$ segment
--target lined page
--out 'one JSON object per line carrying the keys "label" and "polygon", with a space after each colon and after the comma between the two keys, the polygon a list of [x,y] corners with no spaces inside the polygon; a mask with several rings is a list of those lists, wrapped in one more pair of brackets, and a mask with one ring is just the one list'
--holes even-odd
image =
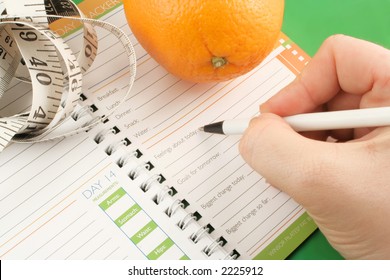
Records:
{"label": "lined page", "polygon": [[[305,64],[305,58],[290,49],[288,42],[281,40],[281,45],[258,67],[246,75],[230,81],[218,83],[195,84],[181,80],[169,74],[149,56],[135,40],[125,23],[125,19],[118,16],[112,19],[114,24],[120,26],[132,37],[137,53],[138,61],[137,76],[131,95],[114,115],[116,124],[127,133],[141,150],[146,151],[156,164],[160,166],[183,197],[190,202],[192,208],[200,212],[204,224],[210,223],[215,227],[214,238],[222,236],[229,241],[227,247],[237,249],[243,258],[254,258],[293,222],[304,213],[304,209],[289,197],[268,184],[261,175],[254,172],[243,160],[238,152],[239,136],[231,136],[211,135],[199,132],[198,127],[217,121],[227,119],[252,117],[258,114],[258,106],[293,80],[296,76],[297,70],[289,61],[293,59],[300,63]],[[115,108],[115,101],[110,100],[112,93],[127,88],[120,77],[115,83],[102,83],[98,85],[105,92],[100,98],[106,109]]]}
{"label": "lined page", "polygon": [[[164,213],[167,205],[156,206],[150,193],[142,193],[138,187],[141,181],[134,182],[128,177],[129,169],[119,167],[114,163],[120,156],[136,148],[142,151],[144,159],[156,166],[154,171],[166,178],[165,184],[179,191],[175,199],[186,200],[190,205],[181,213],[197,211],[201,217],[198,223],[203,226],[210,225],[214,228],[209,241],[222,237],[227,241],[218,258],[235,249],[243,259],[254,258],[284,230],[303,214],[304,210],[288,196],[272,187],[243,161],[238,152],[239,136],[208,135],[198,131],[198,126],[224,119],[253,117],[258,113],[258,105],[296,78],[293,66],[282,59],[289,45],[282,44],[256,69],[237,79],[221,83],[193,84],[179,79],[169,74],[149,56],[136,40],[127,26],[122,5],[101,18],[123,29],[130,37],[136,50],[137,64],[137,76],[130,97],[119,107],[119,102],[128,87],[129,74],[122,50],[105,31],[99,33],[99,51],[97,59],[84,78],[85,104],[95,104],[98,116],[116,110],[108,123],[87,133],[65,139],[37,144],[13,144],[0,154],[0,258],[49,259],[147,259],[206,258],[202,252],[203,244],[191,244],[189,237],[196,225],[192,223],[188,230],[180,231]],[[7,95],[7,101],[0,112],[5,115],[16,108],[22,111],[28,110],[30,91],[25,85],[14,82]],[[109,156],[103,148],[125,137],[132,141],[131,145]],[[120,133],[108,137],[100,146],[92,140],[97,133],[114,125],[119,129]],[[67,43],[73,46],[79,45],[78,32],[67,38]],[[107,201],[116,202],[108,208]]]}
{"label": "lined page", "polygon": [[[34,144],[22,144],[12,143],[0,155],[0,258],[5,259],[181,259],[195,258],[199,259],[208,257],[201,250],[213,241],[209,237],[196,244],[189,240],[190,234],[199,229],[199,225],[193,223],[185,231],[174,225],[188,213],[182,208],[175,215],[175,221],[163,212],[173,200],[167,200],[159,206],[138,187],[149,177],[141,177],[134,181],[129,178],[129,168],[119,168],[114,159],[138,149],[133,145],[122,148],[112,155],[108,155],[104,149],[129,135],[121,129],[114,135],[109,132],[115,125],[114,118],[90,131],[71,137]],[[99,30],[100,47],[97,60],[84,79],[85,98],[84,104],[92,104],[97,108],[96,115],[103,115],[114,108],[126,91],[120,83],[126,84],[129,78],[123,52],[107,32]],[[28,85],[14,80],[5,96],[0,112],[2,115],[29,110],[31,91]],[[67,38],[69,44],[77,47],[79,43],[80,31]],[[121,8],[106,15],[103,19],[107,21],[123,13]],[[104,141],[99,145],[94,140],[95,136],[101,132],[105,134]],[[94,116],[87,114],[76,122],[90,121]],[[75,126],[77,123],[71,119],[60,128]],[[211,258],[223,258],[227,252],[222,250]],[[114,85],[112,92],[106,92],[104,88],[107,84]],[[145,156],[140,159],[149,161]]]}
{"label": "lined page", "polygon": [[[253,258],[272,240],[272,236],[279,233],[304,210],[289,197],[269,185],[244,162],[238,152],[239,137],[203,134],[197,128],[208,123],[225,119],[244,118],[256,115],[259,104],[290,82],[296,77],[277,59],[273,59],[249,74],[231,82],[220,84],[194,85],[169,77],[173,81],[156,82],[157,90],[145,88],[140,96],[153,96],[148,100],[143,102],[141,111],[134,109],[137,118],[129,123],[134,123],[129,132],[151,153],[151,157],[166,169],[165,173],[170,176],[180,192],[217,230],[219,234],[229,240],[229,245],[233,245],[245,258]],[[165,74],[158,67],[154,72],[160,80]],[[162,101],[168,99],[168,104]]]}
{"label": "lined page", "polygon": [[[15,144],[5,150],[0,159],[7,158],[0,163],[1,176],[0,187],[0,200],[2,212],[0,218],[0,252],[1,258],[47,259],[56,258],[62,259],[75,257],[80,258],[100,258],[113,256],[126,259],[130,250],[128,246],[120,250],[120,243],[116,242],[117,237],[110,228],[98,221],[102,213],[96,213],[96,209],[88,207],[79,196],[80,184],[87,177],[93,176],[101,169],[105,159],[101,153],[96,153],[96,148],[89,145],[86,135],[78,137],[73,137],[59,142],[38,144],[19,147]],[[79,255],[78,248],[83,249],[83,254]],[[133,258],[138,258],[142,256],[136,254]]]}

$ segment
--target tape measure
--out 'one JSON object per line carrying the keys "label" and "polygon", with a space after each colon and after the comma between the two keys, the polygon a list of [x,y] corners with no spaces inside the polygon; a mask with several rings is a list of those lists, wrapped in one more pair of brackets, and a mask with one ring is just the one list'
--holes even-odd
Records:
{"label": "tape measure", "polygon": [[[99,117],[86,125],[62,133],[54,137],[49,137],[51,133],[74,114],[76,106],[80,103],[80,96],[82,92],[82,76],[91,66],[96,56],[98,48],[98,40],[95,27],[103,28],[113,34],[123,46],[128,59],[130,72],[127,92],[123,97],[120,103],[124,102],[128,97],[133,84],[136,70],[136,64],[135,53],[130,40],[122,30],[107,22],[86,18],[74,3],[70,0],[2,0],[0,4],[0,9],[2,13],[0,17],[0,101],[10,84],[12,79],[16,78],[24,82],[31,83],[32,89],[32,101],[30,111],[9,116],[0,116],[0,153],[11,141],[22,142],[35,142],[51,140],[76,134],[90,129],[103,121],[113,114],[115,110],[111,111],[108,115]],[[50,23],[63,18],[79,21],[83,23],[83,45],[77,57],[63,39],[50,29]]]}

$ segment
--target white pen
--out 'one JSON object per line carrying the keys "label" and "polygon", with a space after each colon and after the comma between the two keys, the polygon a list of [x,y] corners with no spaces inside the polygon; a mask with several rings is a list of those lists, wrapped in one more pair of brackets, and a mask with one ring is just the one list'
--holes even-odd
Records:
{"label": "white pen", "polygon": [[[377,108],[372,108],[348,110],[324,112],[300,114],[284,117],[284,119],[296,132],[342,129],[352,128],[390,126],[390,107],[379,107]],[[250,119],[235,119],[231,120],[227,120],[206,125],[198,129],[210,133],[230,135],[243,134],[249,124]]]}

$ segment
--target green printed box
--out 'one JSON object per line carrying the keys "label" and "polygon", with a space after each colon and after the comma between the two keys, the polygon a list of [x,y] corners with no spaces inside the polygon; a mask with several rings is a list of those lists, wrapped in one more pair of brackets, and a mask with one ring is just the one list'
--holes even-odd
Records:
{"label": "green printed box", "polygon": [[158,246],[149,254],[147,255],[148,259],[152,260],[156,260],[162,256],[166,251],[174,245],[174,242],[169,238],[168,238],[164,241]]}
{"label": "green printed box", "polygon": [[142,210],[138,204],[135,204],[130,208],[118,218],[115,220],[115,224],[119,227],[123,226],[126,223],[138,213]]}
{"label": "green printed box", "polygon": [[261,252],[253,259],[258,259],[275,260],[284,259],[304,241],[317,227],[312,218],[305,212],[285,230],[276,238]]}
{"label": "green printed box", "polygon": [[131,237],[131,240],[135,243],[133,244],[137,244],[140,242],[150,234],[153,230],[157,228],[157,224],[153,221],[152,220],[148,223],[147,223],[144,227]]}
{"label": "green printed box", "polygon": [[102,202],[99,205],[101,209],[105,211],[122,197],[127,194],[123,188],[119,188],[119,189]]}

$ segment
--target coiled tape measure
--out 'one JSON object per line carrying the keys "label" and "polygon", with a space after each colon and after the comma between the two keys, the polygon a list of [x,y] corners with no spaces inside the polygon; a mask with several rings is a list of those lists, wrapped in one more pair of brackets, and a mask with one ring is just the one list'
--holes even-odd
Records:
{"label": "coiled tape measure", "polygon": [[[0,104],[2,98],[13,78],[30,83],[32,87],[32,101],[30,111],[16,114],[12,116],[0,116],[0,153],[11,141],[24,142],[38,142],[73,135],[90,129],[114,113],[112,110],[108,115],[98,118],[84,126],[63,133],[51,138],[49,134],[71,116],[80,100],[80,96],[82,92],[82,76],[91,66],[96,56],[98,48],[98,40],[95,27],[100,27],[115,35],[122,45],[129,60],[129,87],[121,102],[127,99],[134,81],[136,62],[134,50],[130,40],[122,30],[107,22],[86,18],[74,3],[70,0],[0,0],[0,9],[2,13],[0,17]],[[77,58],[61,36],[50,30],[49,24],[62,18],[66,18],[82,22],[84,27],[83,44]]]}

